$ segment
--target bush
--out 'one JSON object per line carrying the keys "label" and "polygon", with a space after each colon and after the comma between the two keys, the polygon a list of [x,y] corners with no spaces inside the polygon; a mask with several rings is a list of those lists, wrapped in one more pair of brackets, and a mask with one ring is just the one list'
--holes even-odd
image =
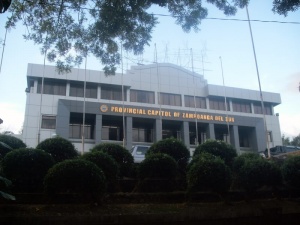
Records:
{"label": "bush", "polygon": [[139,181],[137,189],[142,192],[167,192],[174,191],[176,187],[175,179],[178,171],[178,167],[176,161],[170,156],[166,154],[158,153],[154,153],[146,157],[146,159],[141,162],[138,167],[138,173]]}
{"label": "bush", "polygon": [[26,145],[22,140],[11,135],[0,134],[0,142],[3,142],[4,143],[13,149],[24,148],[26,148]]}
{"label": "bush", "polygon": [[181,171],[185,171],[187,165],[190,157],[190,153],[186,146],[180,141],[174,138],[168,138],[159,141],[153,144],[150,148],[146,154],[146,157],[154,153],[163,153],[173,157],[178,164],[179,168]]}
{"label": "bush", "polygon": [[237,156],[236,150],[234,149],[232,145],[226,143],[226,142],[218,140],[207,140],[207,141],[200,145],[196,147],[194,154],[194,157],[202,152],[207,152],[216,156],[218,156],[222,159],[223,159],[226,164],[226,165],[231,166],[235,157]]}
{"label": "bush", "polygon": [[120,171],[120,175],[121,177],[126,176],[131,176],[133,163],[134,161],[133,157],[128,150],[119,145],[110,143],[103,143],[96,145],[93,149],[92,147],[91,152],[94,152],[101,151],[108,154],[114,158],[118,164],[119,166]]}
{"label": "bush", "polygon": [[43,180],[49,168],[53,166],[54,162],[53,158],[45,152],[41,150],[30,148],[24,148],[22,149],[18,149],[10,152],[6,155],[2,161],[2,166],[3,172],[7,178],[11,180],[13,184],[16,191],[24,191],[29,192],[34,191],[38,191],[42,190]]}
{"label": "bush", "polygon": [[78,193],[91,194],[96,197],[97,196],[101,196],[104,194],[106,185],[105,180],[105,176],[102,170],[97,166],[93,163],[86,160],[80,159],[73,159],[69,160],[66,160],[55,165],[49,170],[44,180],[44,186],[45,192],[51,195],[53,194],[66,193]]}
{"label": "bush", "polygon": [[213,157],[209,156],[204,153],[200,153],[198,157],[198,161],[194,161],[194,162],[189,169],[187,173],[187,177],[188,191],[210,191],[218,193],[223,193],[228,191],[230,187],[231,183],[231,173],[230,169],[224,162],[220,157]]}
{"label": "bush", "polygon": [[275,163],[267,161],[259,156],[253,153],[249,154],[246,154],[239,156],[234,160],[233,169],[235,176],[236,181],[235,181],[238,186],[244,189],[249,192],[253,192],[265,185],[274,187],[282,183],[282,177],[281,172],[279,168]]}
{"label": "bush", "polygon": [[282,168],[281,168],[284,180],[287,184],[297,188],[300,188],[300,156],[293,156],[288,158],[283,162]]}
{"label": "bush", "polygon": [[118,163],[114,160],[114,158],[106,153],[102,152],[87,152],[89,153],[85,153],[82,157],[82,159],[87,160],[91,162],[96,164],[104,173],[107,181],[108,183],[108,190],[111,191],[115,191],[117,177],[119,173],[119,167]]}
{"label": "bush", "polygon": [[138,168],[138,177],[141,179],[149,178],[168,179],[175,179],[178,171],[178,167],[176,162],[173,158],[166,154],[158,153],[153,153],[145,158],[140,164]]}
{"label": "bush", "polygon": [[78,153],[75,149],[74,145],[69,141],[63,138],[59,137],[54,137],[56,138],[50,138],[46,139],[37,145],[36,149],[41,149],[48,153],[54,158],[55,162],[60,162],[68,159],[72,159],[76,157],[78,157]]}

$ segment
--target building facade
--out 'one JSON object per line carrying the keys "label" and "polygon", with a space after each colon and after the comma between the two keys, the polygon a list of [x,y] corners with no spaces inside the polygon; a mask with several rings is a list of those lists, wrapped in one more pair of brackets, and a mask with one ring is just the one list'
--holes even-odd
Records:
{"label": "building facade", "polygon": [[267,129],[266,133],[259,91],[208,84],[202,76],[175,65],[166,63],[138,66],[134,66],[123,74],[119,73],[113,76],[107,76],[101,71],[73,69],[71,73],[61,75],[57,73],[55,67],[32,64],[28,65],[26,91],[27,95],[25,117],[23,129],[23,140],[29,147],[35,147],[42,140],[58,135],[71,141],[80,152],[86,152],[96,144],[107,142],[122,144],[128,149],[137,144],[150,145],[159,140],[172,137],[182,140],[187,147],[192,150],[207,139],[223,140],[233,145],[239,153],[265,151],[268,142],[270,147],[282,144],[280,128],[278,115],[274,115],[274,107],[281,103],[280,95],[276,93],[263,92],[265,118]]}

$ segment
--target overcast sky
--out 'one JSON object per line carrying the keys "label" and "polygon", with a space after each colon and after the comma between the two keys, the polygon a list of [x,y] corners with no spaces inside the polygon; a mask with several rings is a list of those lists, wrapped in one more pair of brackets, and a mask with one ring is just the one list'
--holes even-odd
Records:
{"label": "overcast sky", "polygon": [[[148,64],[154,61],[156,44],[158,62],[169,62],[191,69],[193,63],[195,71],[200,74],[211,84],[222,85],[222,74],[220,62],[221,56],[226,86],[237,87],[255,90],[259,90],[258,82],[248,22],[210,19],[203,20],[199,32],[184,33],[180,27],[176,25],[173,18],[166,16],[159,16],[159,23],[152,35],[152,41],[141,56],[133,56],[129,53],[124,53],[124,61],[125,69],[138,63]],[[300,74],[300,10],[289,13],[287,17],[276,15],[271,11],[272,5],[272,0],[263,1],[259,0],[251,0],[249,7],[250,19],[266,21],[297,22],[299,24],[271,22],[251,22],[257,57],[262,91],[281,93],[282,104],[275,107],[275,113],[279,113],[281,132],[286,136],[293,137],[300,134],[300,94],[299,90]],[[8,32],[7,37],[0,76],[0,117],[5,121],[0,126],[0,131],[10,130],[17,134],[22,128],[26,101],[26,83],[27,63],[34,63],[43,64],[43,57],[40,53],[40,47],[29,41],[25,41],[21,35],[26,32],[26,28],[20,24],[17,28]],[[208,18],[247,19],[246,10],[240,10],[235,17],[226,17],[214,7],[207,5],[209,10]],[[0,14],[0,40],[4,41],[5,31],[4,25],[8,14]],[[94,58],[88,57],[87,68],[99,70],[103,68]],[[149,10],[155,14],[169,15],[167,11],[154,6]],[[1,55],[3,50],[3,41],[0,47]]]}

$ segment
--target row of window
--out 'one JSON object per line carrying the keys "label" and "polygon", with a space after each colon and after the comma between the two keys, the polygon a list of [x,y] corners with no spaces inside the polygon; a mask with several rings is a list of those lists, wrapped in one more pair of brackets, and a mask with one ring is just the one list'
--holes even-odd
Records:
{"label": "row of window", "polygon": [[[81,113],[71,113],[70,117],[69,132],[69,138],[76,139],[81,139],[84,128],[84,135],[86,139],[95,139],[95,114],[86,114],[85,120],[85,124],[83,127],[83,117]],[[122,141],[123,135],[122,120],[118,117],[112,117],[106,116],[102,122],[101,140]],[[132,142],[143,142],[152,143],[155,141],[153,124],[148,121],[142,121],[137,120],[133,122],[132,135]],[[182,134],[180,123],[173,122],[162,126],[162,139],[173,137],[181,140]],[[190,124],[189,133],[190,144],[194,145],[197,143],[203,143],[206,139],[206,130],[205,126],[198,127],[198,137],[197,137],[194,124]],[[252,136],[253,129],[248,127],[239,127],[239,139],[240,147],[244,147],[246,148],[251,147],[249,137]],[[218,140],[222,140],[229,143],[230,142],[227,127],[219,125],[215,127],[215,138]],[[55,129],[56,121],[56,117],[52,115],[42,115],[42,128],[49,129]],[[268,132],[268,141],[271,142],[273,141],[271,132]]]}
{"label": "row of window", "polygon": [[[123,96],[122,93],[122,86],[108,86],[101,86],[101,99],[112,100],[126,101],[126,90],[123,90]],[[57,80],[45,79],[43,87],[43,94],[60,95],[66,95],[66,83]],[[251,101],[238,101],[232,100],[232,111],[235,112],[262,114],[263,111],[260,103],[254,103],[254,112],[252,112],[251,107]],[[130,90],[130,101],[133,102],[155,104],[155,93],[150,91]],[[177,94],[159,93],[158,97],[158,101],[160,105],[182,106],[181,95]],[[190,96],[184,96],[184,106],[194,108],[200,108],[207,109],[206,98],[202,97]],[[227,105],[225,106],[225,98],[209,98],[209,108],[213,110],[217,110],[230,111],[229,103],[227,100]],[[70,91],[69,95],[75,97],[84,97],[84,82],[70,82]],[[97,85],[93,83],[86,83],[85,92],[85,97],[97,99]],[[272,110],[271,105],[264,104],[265,114],[272,115]],[[38,85],[37,93],[41,93],[42,86],[40,81]]]}

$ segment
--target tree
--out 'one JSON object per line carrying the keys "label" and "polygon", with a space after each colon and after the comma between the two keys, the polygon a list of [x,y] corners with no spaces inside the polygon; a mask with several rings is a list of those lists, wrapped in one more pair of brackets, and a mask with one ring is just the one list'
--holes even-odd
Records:
{"label": "tree", "polygon": [[[152,14],[146,11],[152,6],[156,5],[167,8],[172,17],[176,18],[176,22],[187,32],[192,29],[197,30],[200,23],[207,15],[207,9],[202,5],[202,1],[188,0],[174,1],[176,0],[128,0],[124,1],[114,0],[97,0],[93,1],[83,0],[30,0],[26,1],[14,0],[10,8],[12,14],[8,19],[7,28],[15,27],[17,22],[20,21],[26,26],[29,32],[24,36],[26,40],[31,40],[35,43],[42,46],[42,54],[46,54],[49,61],[56,62],[59,72],[66,72],[70,71],[71,67],[82,63],[83,59],[89,54],[93,55],[97,58],[105,65],[104,70],[107,74],[114,74],[116,69],[116,65],[120,63],[120,42],[124,50],[138,54],[143,52],[145,45],[148,45],[151,39],[151,34],[157,22],[157,18]],[[243,7],[248,0],[235,0],[229,1],[207,0],[208,3],[213,4],[227,15],[233,15],[237,11],[237,7]]]}
{"label": "tree", "polygon": [[[46,54],[49,61],[56,62],[57,66],[59,72],[69,72],[72,66],[81,64],[84,58],[89,54],[93,55],[105,65],[104,70],[107,74],[114,74],[116,70],[116,65],[120,64],[120,45],[127,51],[135,54],[139,54],[143,52],[145,45],[148,45],[151,39],[151,34],[157,22],[155,15],[151,14],[147,11],[151,6],[155,5],[160,7],[167,8],[171,16],[175,18],[177,24],[181,26],[184,31],[188,32],[192,29],[197,31],[202,20],[207,17],[208,12],[203,3],[205,2],[214,5],[226,15],[234,15],[238,8],[244,8],[249,2],[249,0],[233,0],[229,1],[221,0],[208,0],[204,1],[198,0],[127,0],[122,1],[116,0],[96,0],[92,1],[86,0],[28,0],[24,1],[18,0],[14,0],[11,5],[10,10],[13,14],[8,18],[7,27],[9,28],[14,27],[19,20],[27,27],[28,33],[24,36],[26,40],[31,40],[35,43],[42,46],[42,54]],[[299,0],[273,0],[273,11],[277,13],[287,15],[287,11],[294,11],[298,9],[299,5]]]}
{"label": "tree", "polygon": [[285,147],[285,145],[290,145],[291,144],[290,139],[289,137],[285,137],[284,133],[282,136],[282,143]]}
{"label": "tree", "polygon": [[298,10],[300,6],[300,0],[274,0],[273,3],[273,9],[272,9],[274,13],[277,13],[281,15],[287,16],[288,12],[293,11],[291,12]]}
{"label": "tree", "polygon": [[300,146],[300,133],[298,136],[294,137],[290,143],[291,145],[296,146]]}

